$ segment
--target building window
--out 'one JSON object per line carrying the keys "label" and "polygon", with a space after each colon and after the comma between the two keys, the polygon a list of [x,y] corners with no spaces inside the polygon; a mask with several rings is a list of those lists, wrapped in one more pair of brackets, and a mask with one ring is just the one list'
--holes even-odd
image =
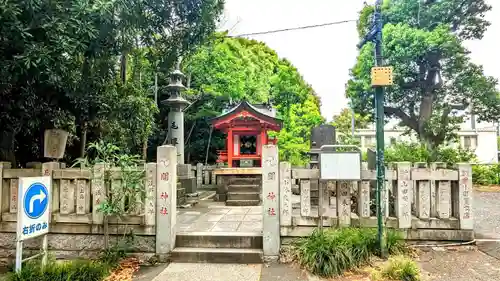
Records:
{"label": "building window", "polygon": [[364,146],[367,147],[374,147],[376,143],[375,142],[375,137],[373,136],[364,136]]}
{"label": "building window", "polygon": [[477,136],[464,136],[464,140],[463,145],[464,149],[468,149],[473,150],[477,148]]}

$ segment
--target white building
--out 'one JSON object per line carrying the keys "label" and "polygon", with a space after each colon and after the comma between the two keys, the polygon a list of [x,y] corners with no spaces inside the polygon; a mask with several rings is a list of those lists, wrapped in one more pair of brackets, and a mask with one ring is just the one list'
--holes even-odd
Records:
{"label": "white building", "polygon": [[[480,163],[498,163],[498,129],[497,125],[490,123],[478,123],[474,122],[474,117],[461,124],[461,130],[457,132],[460,142],[455,144],[465,148],[474,150]],[[404,134],[406,130],[396,127],[397,122],[392,122],[386,125],[385,130],[385,141],[386,145],[399,141],[415,141],[417,140],[415,135],[409,136]],[[373,126],[369,129],[360,129],[355,131],[355,135],[360,139],[362,149],[365,150],[370,147],[375,147],[376,140],[375,135],[375,127]]]}

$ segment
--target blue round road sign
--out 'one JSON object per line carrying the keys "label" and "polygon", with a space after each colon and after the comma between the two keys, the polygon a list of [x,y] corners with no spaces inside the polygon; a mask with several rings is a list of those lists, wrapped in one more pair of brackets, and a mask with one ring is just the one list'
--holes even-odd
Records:
{"label": "blue round road sign", "polygon": [[37,219],[43,215],[47,209],[48,205],[48,191],[46,186],[41,183],[37,182],[29,186],[29,187],[25,193],[24,198],[24,211],[27,216],[32,219]]}

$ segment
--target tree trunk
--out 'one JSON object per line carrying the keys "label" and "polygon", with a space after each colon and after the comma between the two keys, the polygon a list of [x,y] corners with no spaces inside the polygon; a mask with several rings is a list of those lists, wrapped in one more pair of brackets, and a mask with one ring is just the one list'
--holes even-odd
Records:
{"label": "tree trunk", "polygon": [[148,138],[146,137],[143,143],[143,158],[146,164],[147,161],[147,157],[148,145]]}
{"label": "tree trunk", "polygon": [[126,83],[127,65],[127,52],[123,51],[121,57],[120,70],[121,80],[124,85]]}
{"label": "tree trunk", "polygon": [[87,138],[87,122],[85,121],[84,120],[81,126],[81,134],[80,151],[80,157],[85,157],[86,146]]}

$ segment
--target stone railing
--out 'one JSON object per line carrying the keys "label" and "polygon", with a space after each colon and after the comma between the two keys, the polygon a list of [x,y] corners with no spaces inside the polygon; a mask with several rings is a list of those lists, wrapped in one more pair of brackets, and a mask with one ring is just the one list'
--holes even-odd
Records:
{"label": "stone railing", "polygon": [[[382,194],[385,222],[388,227],[404,230],[408,239],[447,240],[473,240],[472,195],[472,172],[470,164],[459,164],[453,169],[446,168],[442,163],[434,163],[429,167],[421,163],[412,164],[404,162],[393,165],[385,173],[386,180],[385,185],[388,193]],[[281,236],[307,236],[319,223],[321,216],[325,227],[340,226],[377,227],[375,207],[375,190],[376,170],[362,169],[362,180],[358,182],[319,181],[319,169],[300,169],[290,168],[290,163],[282,162],[280,166],[280,228]]]}
{"label": "stone railing", "polygon": [[[18,199],[18,186],[20,177],[52,176],[52,193],[50,207],[52,229],[57,230],[64,224],[71,224],[73,230],[82,226],[92,233],[103,231],[98,226],[103,224],[103,214],[98,211],[98,207],[106,198],[104,183],[104,164],[95,165],[93,172],[89,169],[71,168],[61,168],[61,164],[56,162],[44,163],[35,168],[19,169],[10,169],[10,163],[2,162],[0,166],[1,181],[0,185],[3,199],[0,206],[2,223],[10,222],[17,223]],[[123,216],[119,218],[111,216],[109,223],[115,226],[125,225],[135,228],[145,234],[154,234],[155,211],[151,206],[151,196],[142,197],[139,192],[130,198],[120,198],[122,202]],[[147,193],[156,193],[155,181],[150,180],[156,177],[156,163],[150,163],[145,166],[147,178],[144,183]],[[110,191],[119,192],[122,188],[122,182],[121,171],[117,169],[110,169]],[[125,204],[136,200],[135,208],[128,209]],[[8,227],[2,229],[13,230],[16,228]],[[59,230],[64,232],[64,228]]]}
{"label": "stone railing", "polygon": [[196,183],[198,188],[216,187],[216,176],[214,172],[214,170],[218,167],[215,165],[203,165],[202,163],[198,163],[196,166],[192,166],[192,170],[196,178]]}
{"label": "stone railing", "polygon": [[[4,262],[15,257],[15,241],[17,221],[18,184],[20,177],[52,176],[52,192],[50,206],[49,250],[59,258],[89,257],[94,256],[104,248],[104,235],[103,215],[97,208],[106,199],[104,171],[104,165],[96,165],[93,170],[76,168],[64,168],[63,164],[56,162],[29,164],[34,168],[10,169],[10,163],[0,162],[0,225],[0,241],[4,241],[0,250],[0,262]],[[109,218],[109,232],[112,243],[130,231],[134,233],[135,241],[132,250],[137,256],[146,258],[156,255],[161,258],[168,254],[173,247],[177,197],[177,167],[175,146],[160,146],[158,150],[157,163],[145,163],[144,191],[122,200],[125,207],[122,216]],[[36,238],[24,242],[26,257],[39,251],[42,239]],[[112,170],[110,174],[111,190],[119,192],[122,178],[119,170]],[[135,208],[126,208],[131,199],[136,201]]]}

